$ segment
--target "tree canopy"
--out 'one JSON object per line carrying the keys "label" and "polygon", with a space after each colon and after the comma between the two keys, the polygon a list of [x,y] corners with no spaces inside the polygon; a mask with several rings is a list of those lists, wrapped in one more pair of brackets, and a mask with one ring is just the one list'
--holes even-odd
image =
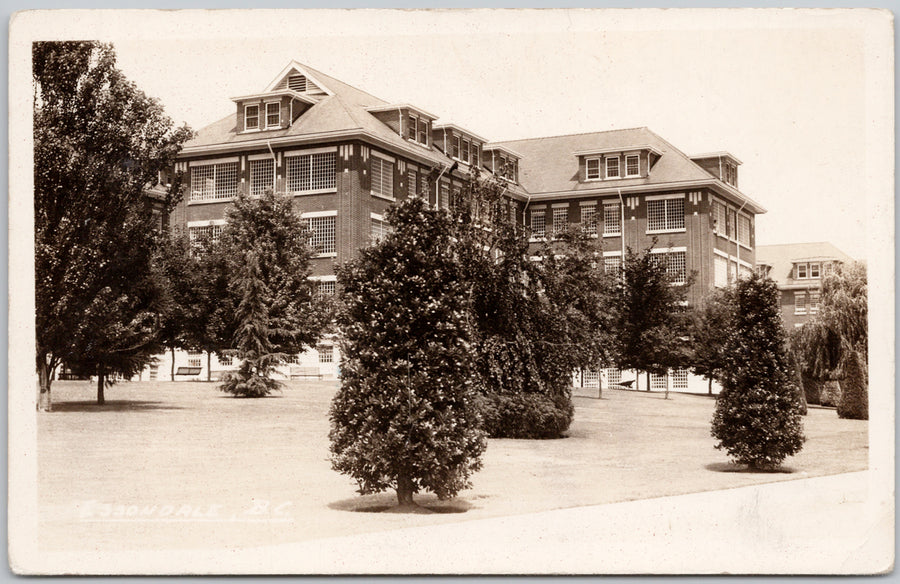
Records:
{"label": "tree canopy", "polygon": [[154,202],[145,190],[158,183],[159,171],[171,167],[182,143],[191,135],[187,127],[175,129],[158,101],[145,95],[116,68],[113,46],[85,40],[81,42],[35,42],[33,48],[34,114],[34,178],[37,364],[40,385],[39,408],[50,408],[50,371],[62,362],[81,368],[95,368],[97,373],[132,373],[143,365],[156,349],[159,294],[150,262],[161,219],[177,200],[179,176],[160,201]]}

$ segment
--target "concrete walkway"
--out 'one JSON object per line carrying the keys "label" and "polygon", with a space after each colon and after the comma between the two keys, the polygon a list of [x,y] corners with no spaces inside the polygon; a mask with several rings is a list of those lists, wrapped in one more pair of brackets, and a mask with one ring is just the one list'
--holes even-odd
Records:
{"label": "concrete walkway", "polygon": [[127,553],[49,554],[42,556],[45,572],[102,573],[301,573],[311,574],[390,573],[462,574],[472,573],[555,574],[695,573],[852,574],[883,572],[892,569],[894,553],[894,512],[891,490],[874,483],[874,472],[859,472],[678,496],[405,529],[249,549]]}

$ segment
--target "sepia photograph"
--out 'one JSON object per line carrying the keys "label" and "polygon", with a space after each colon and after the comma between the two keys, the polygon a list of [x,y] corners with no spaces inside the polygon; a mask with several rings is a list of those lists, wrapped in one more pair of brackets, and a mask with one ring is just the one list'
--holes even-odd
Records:
{"label": "sepia photograph", "polygon": [[393,574],[397,575],[886,574],[894,567],[894,22],[890,11],[873,9],[639,9],[33,10],[13,14],[9,31],[9,212],[8,525],[10,570],[21,575]]}

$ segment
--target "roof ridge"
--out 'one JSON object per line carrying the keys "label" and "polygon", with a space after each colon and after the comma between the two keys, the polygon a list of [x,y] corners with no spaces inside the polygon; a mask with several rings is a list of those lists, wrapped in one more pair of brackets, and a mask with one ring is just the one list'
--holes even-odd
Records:
{"label": "roof ridge", "polygon": [[362,124],[360,120],[355,116],[351,109],[341,96],[337,94],[330,97],[337,99],[339,104],[344,110],[353,122],[357,124],[357,126],[361,128]]}
{"label": "roof ridge", "polygon": [[621,128],[606,130],[593,131],[572,133],[547,136],[541,136],[529,138],[523,138],[512,140],[501,140],[493,141],[494,144],[502,143],[515,142],[530,141],[551,138],[561,138],[586,135],[628,131],[644,129],[653,132],[646,126],[637,126],[639,127]]}

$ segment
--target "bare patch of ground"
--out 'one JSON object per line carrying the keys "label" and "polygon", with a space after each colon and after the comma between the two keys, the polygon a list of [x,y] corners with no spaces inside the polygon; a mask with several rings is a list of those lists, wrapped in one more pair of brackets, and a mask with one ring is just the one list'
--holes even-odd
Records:
{"label": "bare patch of ground", "polygon": [[803,423],[808,440],[801,454],[788,459],[781,473],[744,472],[715,447],[709,432],[714,398],[674,393],[666,401],[661,394],[619,390],[605,390],[601,401],[593,389],[576,393],[576,418],[565,439],[540,441],[490,440],[482,470],[473,477],[473,486],[451,501],[439,501],[431,494],[417,494],[415,502],[431,513],[381,513],[397,504],[394,492],[358,497],[353,480],[330,470],[328,447],[328,410],[337,382],[288,381],[279,399],[233,399],[216,390],[214,382],[124,382],[107,391],[107,406],[91,405],[95,387],[87,382],[56,382],[53,386],[55,412],[38,414],[38,448],[39,546],[52,551],[206,548],[228,549],[337,536],[729,488],[862,470],[868,466],[868,422],[839,419],[833,409],[811,408]]}

